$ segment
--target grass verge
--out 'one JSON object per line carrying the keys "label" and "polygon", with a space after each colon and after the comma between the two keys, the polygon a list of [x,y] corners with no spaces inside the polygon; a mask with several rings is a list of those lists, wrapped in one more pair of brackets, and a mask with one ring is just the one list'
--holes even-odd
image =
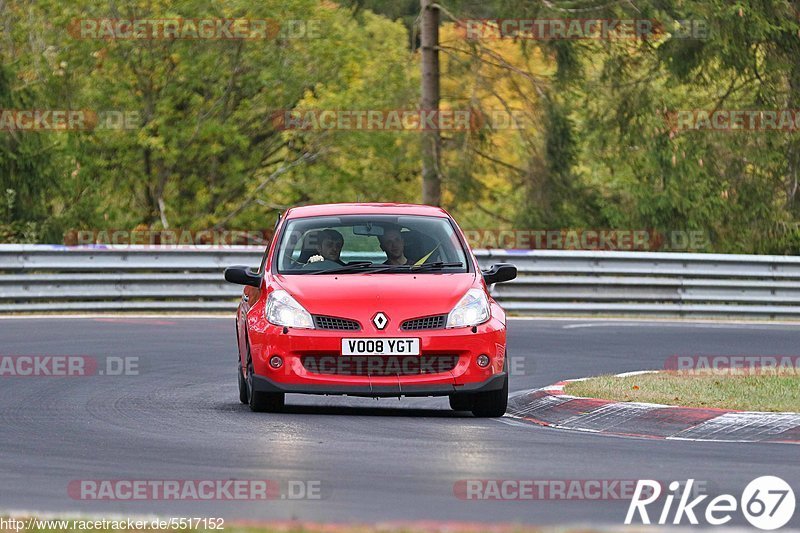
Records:
{"label": "grass verge", "polygon": [[566,384],[565,394],[627,402],[638,402],[695,407],[716,408],[750,411],[783,412],[800,412],[800,375],[793,372],[775,373],[755,375],[743,373],[711,374],[690,374],[666,371],[655,373],[621,377],[606,375]]}

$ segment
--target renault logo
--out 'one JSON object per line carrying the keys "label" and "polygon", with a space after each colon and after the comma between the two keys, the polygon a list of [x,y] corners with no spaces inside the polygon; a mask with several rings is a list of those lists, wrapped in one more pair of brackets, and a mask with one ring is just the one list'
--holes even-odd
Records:
{"label": "renault logo", "polygon": [[387,325],[389,320],[383,312],[379,312],[373,317],[372,321],[378,330],[383,330]]}

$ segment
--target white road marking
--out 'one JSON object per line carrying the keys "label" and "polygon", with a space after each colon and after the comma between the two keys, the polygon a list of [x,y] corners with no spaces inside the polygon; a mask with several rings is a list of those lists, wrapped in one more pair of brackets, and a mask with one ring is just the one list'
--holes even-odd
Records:
{"label": "white road marking", "polygon": [[625,373],[616,374],[615,377],[629,377],[648,374],[658,373],[660,371],[654,370],[640,370],[642,371],[623,372]]}
{"label": "white road marking", "polygon": [[655,321],[649,322],[596,322],[572,324],[561,326],[564,329],[575,329],[609,327],[665,327],[686,328],[711,329],[797,329],[798,323],[778,322],[763,323],[743,322],[719,323],[703,322],[659,322]]}
{"label": "white road marking", "polygon": [[235,309],[229,312],[211,313],[187,313],[153,314],[117,313],[57,314],[58,313],[45,314],[28,314],[0,315],[0,320],[11,320],[62,319],[68,319],[72,320],[77,319],[83,320],[92,319],[193,319],[231,319],[235,317]]}
{"label": "white road marking", "polygon": [[684,325],[702,324],[719,325],[730,325],[791,326],[796,327],[800,324],[800,320],[782,320],[719,318],[704,318],[650,317],[646,316],[630,317],[619,316],[615,317],[567,316],[555,316],[539,315],[537,316],[507,316],[508,321],[570,322],[580,322],[570,326],[575,327],[593,327],[596,323],[597,327],[625,324],[634,326],[639,325],[663,325],[667,324]]}
{"label": "white road marking", "polygon": [[506,414],[503,418],[493,418],[494,421],[507,425],[517,427],[522,427],[530,429],[531,425],[530,423],[517,420],[510,415]]}

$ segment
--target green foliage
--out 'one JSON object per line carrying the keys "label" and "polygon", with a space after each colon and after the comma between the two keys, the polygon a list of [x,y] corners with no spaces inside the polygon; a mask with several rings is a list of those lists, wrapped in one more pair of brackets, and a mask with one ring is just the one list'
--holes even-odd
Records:
{"label": "green foliage", "polygon": [[[284,111],[415,109],[418,105],[419,61],[415,31],[419,0],[278,1],[134,0],[111,6],[99,0],[15,0],[0,13],[0,109],[82,109],[127,111],[135,118],[128,129],[67,132],[0,131],[0,242],[59,242],[68,229],[144,227],[258,229],[271,227],[276,211],[298,203],[350,201],[418,201],[420,197],[420,135],[416,132],[377,131],[281,130],[273,116]],[[605,228],[702,231],[709,237],[707,251],[755,253],[798,253],[800,249],[800,139],[797,132],[753,132],[676,131],[667,120],[670,111],[700,109],[800,109],[800,23],[796,5],[786,0],[673,0],[629,3],[531,2],[448,0],[442,4],[442,103],[446,108],[517,112],[525,121],[516,131],[481,123],[474,130],[443,133],[442,167],[445,205],[465,227],[537,229]],[[279,37],[263,40],[171,40],[77,39],[67,31],[76,18],[264,18],[279,21],[312,21],[316,38]],[[454,18],[602,18],[658,20],[668,33],[644,40],[465,41],[456,31]],[[678,38],[674,20],[701,22],[701,38]]]}

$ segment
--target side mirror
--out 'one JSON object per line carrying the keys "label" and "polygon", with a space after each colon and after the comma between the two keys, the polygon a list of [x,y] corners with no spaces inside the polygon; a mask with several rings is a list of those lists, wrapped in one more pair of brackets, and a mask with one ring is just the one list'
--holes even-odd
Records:
{"label": "side mirror", "polygon": [[253,273],[249,267],[237,265],[225,269],[224,273],[224,277],[226,281],[236,284],[252,286],[257,288],[260,287],[261,277],[260,275]]}
{"label": "side mirror", "polygon": [[514,280],[517,276],[517,268],[512,264],[504,263],[493,264],[489,269],[482,272],[484,280],[487,285]]}

